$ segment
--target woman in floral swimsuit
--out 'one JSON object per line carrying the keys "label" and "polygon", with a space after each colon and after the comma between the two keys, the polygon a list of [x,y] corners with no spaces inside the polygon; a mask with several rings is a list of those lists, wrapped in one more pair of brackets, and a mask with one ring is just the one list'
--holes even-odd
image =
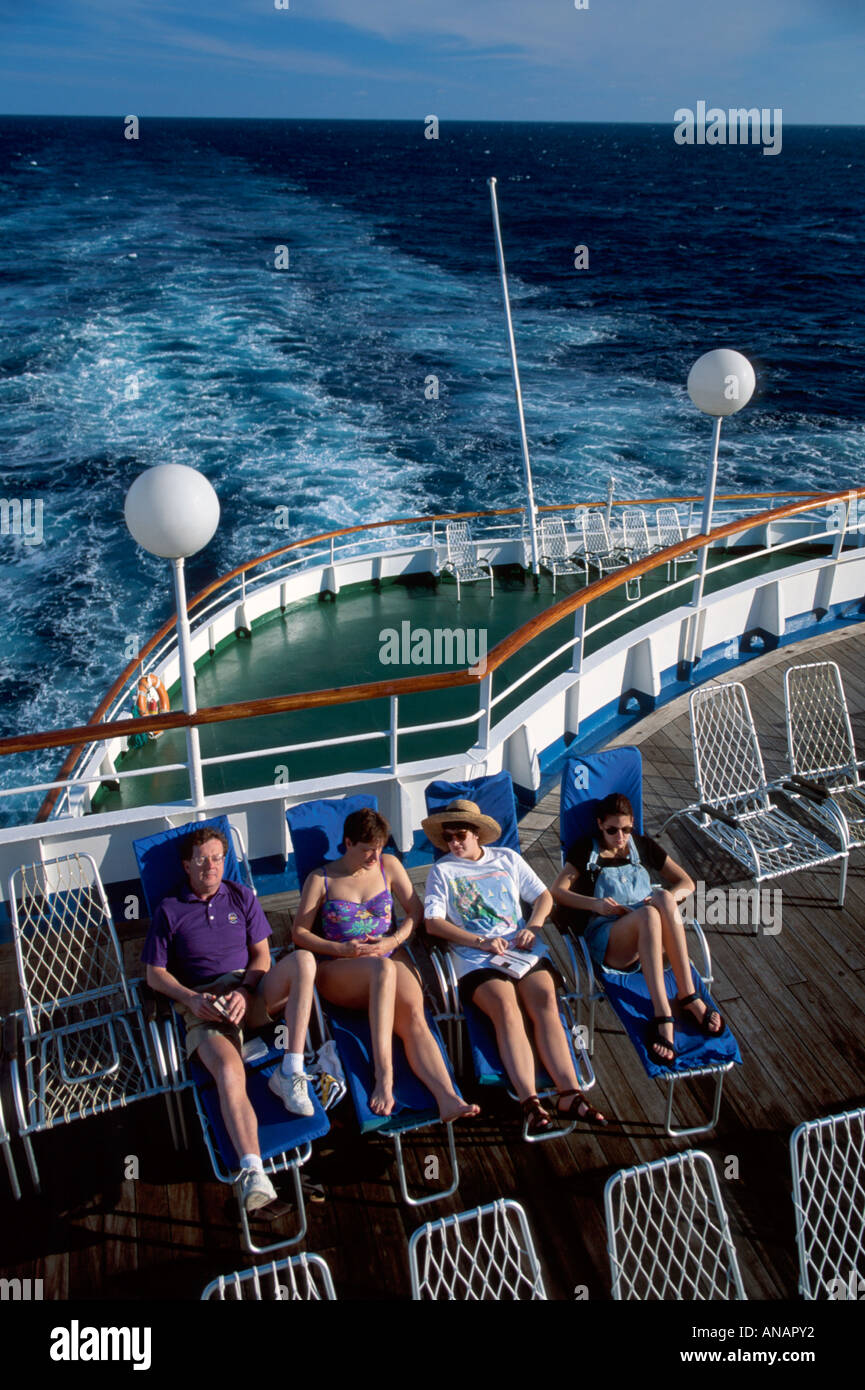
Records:
{"label": "woman in floral swimsuit", "polygon": [[[391,830],[386,820],[375,811],[366,808],[347,817],[344,827],[345,852],[341,858],[313,871],[306,879],[293,929],[295,946],[315,952],[320,958],[315,984],[326,1001],[350,1009],[368,1009],[376,1080],[369,1104],[374,1114],[389,1115],[394,1107],[392,1048],[393,1032],[401,1038],[410,1068],[433,1094],[443,1121],[466,1118],[479,1114],[479,1107],[466,1103],[457,1093],[426,1020],[420,984],[402,947],[423,917],[423,908],[404,868],[394,856],[381,854]],[[398,928],[393,921],[394,896],[407,914]]]}

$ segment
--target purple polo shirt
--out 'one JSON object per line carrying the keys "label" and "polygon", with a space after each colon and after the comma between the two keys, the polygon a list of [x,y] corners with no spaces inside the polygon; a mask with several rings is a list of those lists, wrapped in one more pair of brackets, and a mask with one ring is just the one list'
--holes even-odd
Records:
{"label": "purple polo shirt", "polygon": [[249,961],[250,947],[270,936],[271,930],[258,899],[248,887],[233,881],[223,881],[214,896],[206,902],[187,889],[178,896],[164,899],[157,910],[147,936],[142,954],[142,963],[169,969],[182,984],[190,988],[229,971],[246,969]]}

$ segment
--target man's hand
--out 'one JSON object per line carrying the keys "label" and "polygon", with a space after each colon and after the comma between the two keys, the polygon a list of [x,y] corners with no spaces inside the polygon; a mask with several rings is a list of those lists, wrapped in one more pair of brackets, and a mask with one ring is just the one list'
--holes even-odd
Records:
{"label": "man's hand", "polygon": [[534,929],[526,927],[521,929],[517,934],[514,940],[514,945],[517,949],[527,951],[531,950],[535,946],[536,933]]}
{"label": "man's hand", "polygon": [[205,1022],[226,1022],[225,1014],[213,1005],[214,995],[195,993],[188,1001],[188,1006],[191,1012],[199,1019]]}
{"label": "man's hand", "polygon": [[237,1027],[241,1025],[245,1017],[248,1003],[248,996],[243,990],[237,989],[227,994],[222,996],[220,1001],[226,1008],[228,1020]]}

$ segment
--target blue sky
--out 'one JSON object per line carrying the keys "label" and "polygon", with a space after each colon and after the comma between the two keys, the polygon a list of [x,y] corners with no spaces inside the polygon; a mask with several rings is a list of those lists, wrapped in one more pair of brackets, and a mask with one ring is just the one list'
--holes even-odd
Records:
{"label": "blue sky", "polygon": [[434,112],[442,119],[671,121],[674,109],[706,100],[709,105],[782,107],[785,122],[865,123],[865,5],[862,0],[589,0],[589,9],[577,11],[572,0],[290,0],[289,10],[277,10],[271,0],[0,0],[0,111],[6,113],[415,119]]}

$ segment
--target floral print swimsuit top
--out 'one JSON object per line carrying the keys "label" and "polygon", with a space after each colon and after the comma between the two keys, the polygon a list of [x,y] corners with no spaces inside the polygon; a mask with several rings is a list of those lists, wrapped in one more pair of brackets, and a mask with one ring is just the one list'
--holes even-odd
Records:
{"label": "floral print swimsuit top", "polygon": [[[348,900],[326,898],[321,909],[322,932],[327,940],[338,942],[378,938],[387,934],[391,926],[393,899],[387,885],[380,859],[379,863],[385,885],[383,890],[365,903],[358,903]],[[327,876],[325,870],[325,895],[328,891]]]}

